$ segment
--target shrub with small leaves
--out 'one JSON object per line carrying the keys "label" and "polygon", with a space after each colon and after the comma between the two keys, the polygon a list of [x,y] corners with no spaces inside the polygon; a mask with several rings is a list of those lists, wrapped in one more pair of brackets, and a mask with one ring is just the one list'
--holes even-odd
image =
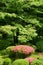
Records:
{"label": "shrub with small leaves", "polygon": [[29,62],[23,59],[17,59],[19,60],[15,60],[12,64],[13,65],[29,65]]}
{"label": "shrub with small leaves", "polygon": [[17,52],[22,53],[26,55],[33,53],[35,50],[33,47],[26,45],[19,45],[12,48],[13,53],[14,52]]}
{"label": "shrub with small leaves", "polygon": [[38,59],[36,60],[35,60],[30,64],[33,65],[43,65],[43,61]]}
{"label": "shrub with small leaves", "polygon": [[33,52],[34,54],[35,49],[33,47],[26,45],[18,45],[14,47],[11,49],[12,55],[11,53],[10,57],[18,59],[19,58],[24,58],[32,54]]}

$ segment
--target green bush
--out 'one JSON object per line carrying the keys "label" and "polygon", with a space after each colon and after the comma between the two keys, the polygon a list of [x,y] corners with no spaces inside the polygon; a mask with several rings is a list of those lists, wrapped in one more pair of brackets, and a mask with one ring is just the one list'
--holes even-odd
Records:
{"label": "green bush", "polygon": [[43,52],[43,40],[40,40],[40,41],[36,43],[37,48],[38,50]]}
{"label": "green bush", "polygon": [[17,59],[19,60],[15,60],[12,64],[13,65],[29,65],[28,61],[27,61],[23,59]]}
{"label": "green bush", "polygon": [[3,64],[4,65],[11,65],[11,59],[9,58],[5,58]]}
{"label": "green bush", "polygon": [[37,60],[39,59],[35,60],[30,64],[33,65],[43,65],[43,61],[41,60]]}

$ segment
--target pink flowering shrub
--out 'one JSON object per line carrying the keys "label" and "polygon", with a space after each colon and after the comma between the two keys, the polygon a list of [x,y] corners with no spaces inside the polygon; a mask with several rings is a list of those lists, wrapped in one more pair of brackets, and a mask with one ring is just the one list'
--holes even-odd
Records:
{"label": "pink flowering shrub", "polygon": [[14,52],[17,52],[22,53],[26,55],[33,53],[35,51],[33,47],[26,45],[19,45],[12,48],[13,53]]}
{"label": "pink flowering shrub", "polygon": [[36,58],[28,57],[24,59],[26,60],[30,63],[32,63],[35,59]]}

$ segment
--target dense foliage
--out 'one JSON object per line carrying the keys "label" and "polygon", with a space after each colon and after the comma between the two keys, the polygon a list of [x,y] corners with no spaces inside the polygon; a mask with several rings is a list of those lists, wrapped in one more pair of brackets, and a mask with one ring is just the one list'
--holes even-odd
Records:
{"label": "dense foliage", "polygon": [[[35,65],[43,65],[43,64],[42,60],[43,61],[42,57],[43,59],[43,0],[0,0],[0,65],[19,65],[17,64],[22,65],[32,65],[30,64]],[[39,58],[42,54],[42,56],[40,60]],[[36,54],[35,58],[34,58],[34,54]],[[41,54],[40,56],[40,54],[39,53],[38,55],[39,51]],[[33,57],[30,56],[32,56],[33,54]]]}
{"label": "dense foliage", "polygon": [[[43,38],[43,32],[42,34],[43,30],[43,21],[42,23],[43,19],[43,6],[42,8],[43,5],[42,0],[37,1],[39,0],[34,1],[36,0],[29,0],[31,1],[27,0],[14,0],[16,1],[12,0],[0,0],[0,47],[1,45],[0,49],[2,49],[2,47],[5,48],[10,45],[15,45],[15,43],[19,43],[20,45],[20,43],[24,44],[28,44],[26,43],[28,42],[35,39],[36,38],[36,41],[38,37],[39,39],[40,37]],[[37,38],[35,37],[37,36]],[[5,42],[7,41],[7,43]],[[6,41],[5,40],[6,38]]]}

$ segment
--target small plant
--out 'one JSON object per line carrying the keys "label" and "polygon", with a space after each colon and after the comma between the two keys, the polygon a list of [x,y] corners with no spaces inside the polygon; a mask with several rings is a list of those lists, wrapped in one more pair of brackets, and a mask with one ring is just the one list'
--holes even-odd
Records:
{"label": "small plant", "polygon": [[12,64],[13,65],[29,65],[29,62],[23,59],[17,59],[19,60],[15,60]]}

